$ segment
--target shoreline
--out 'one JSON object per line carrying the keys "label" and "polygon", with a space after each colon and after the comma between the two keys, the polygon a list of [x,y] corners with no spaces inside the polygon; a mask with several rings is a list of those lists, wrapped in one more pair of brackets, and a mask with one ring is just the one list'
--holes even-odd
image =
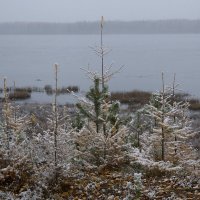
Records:
{"label": "shoreline", "polygon": [[[14,93],[12,89],[8,89],[8,93],[10,101],[15,101],[21,104],[52,104],[53,100],[53,96],[56,92],[51,88],[53,87],[47,86],[49,87],[40,88],[32,87],[17,88],[17,89]],[[143,106],[148,103],[153,92],[146,91],[140,90],[133,90],[129,91],[120,91],[110,92],[112,101],[119,101],[122,105],[126,105],[133,108],[137,109]],[[61,105],[70,104],[76,104],[75,97],[72,98],[71,93],[72,92],[79,94],[83,96],[78,86],[69,86],[67,87],[63,87],[59,89],[57,95],[61,97],[61,103],[57,103]],[[178,101],[188,101],[190,104],[189,109],[193,111],[200,111],[200,98],[192,97],[193,96],[187,93],[182,92],[180,93],[175,94],[175,100]],[[0,97],[0,102],[3,102],[4,96]],[[0,88],[0,93],[3,94],[3,90],[1,89]],[[65,100],[66,95],[68,95],[66,99]]]}

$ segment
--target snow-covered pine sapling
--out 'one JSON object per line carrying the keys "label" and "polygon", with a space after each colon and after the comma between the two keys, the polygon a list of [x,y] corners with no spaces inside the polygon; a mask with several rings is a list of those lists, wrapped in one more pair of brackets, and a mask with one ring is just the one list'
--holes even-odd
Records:
{"label": "snow-covered pine sapling", "polygon": [[191,133],[191,124],[188,116],[189,110],[189,104],[187,101],[183,102],[182,101],[180,102],[174,102],[172,106],[173,106],[172,117],[171,122],[169,122],[171,125],[172,133],[173,133],[170,140],[168,145],[169,147],[169,152],[171,149],[174,150],[174,153],[171,152],[172,155],[176,156],[176,155],[181,153],[181,145],[186,143],[186,141],[190,134],[188,133]]}
{"label": "snow-covered pine sapling", "polygon": [[[165,161],[165,148],[166,134],[168,134],[169,125],[167,124],[169,117],[172,108],[170,103],[171,93],[170,93],[168,88],[165,87],[164,80],[164,75],[162,72],[162,89],[160,92],[156,93],[153,94],[151,99],[149,105],[147,105],[145,109],[146,109],[147,114],[151,117],[152,121],[153,129],[153,133],[154,143],[157,143],[158,147],[158,149],[160,145],[161,156],[161,160]],[[158,157],[160,156],[158,155],[157,155]]]}
{"label": "snow-covered pine sapling", "polygon": [[[169,113],[168,111],[168,116],[165,121],[167,125],[168,129],[167,130],[167,137],[165,143],[166,143],[167,159],[174,160],[173,162],[177,162],[181,157],[182,152],[183,154],[183,149],[187,150],[185,149],[188,147],[185,146],[188,136],[190,135],[191,131],[191,122],[189,119],[189,102],[186,100],[176,100],[176,92],[178,85],[179,84],[175,84],[176,79],[176,75],[174,73],[174,77],[172,87],[169,87],[168,90],[169,96],[171,93],[170,103],[171,107]],[[183,148],[184,145],[185,147]]]}
{"label": "snow-covered pine sapling", "polygon": [[[175,92],[177,86],[179,86],[175,84],[176,78],[176,74],[174,74],[174,77],[172,87],[172,93],[171,102],[172,106],[176,105],[177,104],[175,100]],[[176,117],[174,113],[173,118],[173,122],[176,123]],[[177,137],[175,133],[174,134],[174,142],[178,141],[177,140]],[[177,151],[176,145],[175,144],[174,152],[176,155]]]}
{"label": "snow-covered pine sapling", "polygon": [[[176,87],[175,82],[176,78],[176,74],[174,74],[174,77],[172,87],[172,95],[171,102],[173,106],[175,103],[175,91]],[[174,134],[174,140],[176,143],[177,139],[176,134]],[[176,145],[175,144],[174,152],[176,155],[177,151]],[[174,124],[176,121],[176,117],[174,114],[173,118]]]}
{"label": "snow-covered pine sapling", "polygon": [[[121,120],[119,116],[119,102],[112,102],[108,99],[110,99],[108,88],[105,84],[103,92],[101,91],[100,86],[100,82],[98,78],[94,80],[94,86],[90,88],[89,92],[86,94],[86,98],[85,102],[81,102],[77,104],[77,108],[79,109],[79,115],[84,117],[85,119],[85,127],[87,127],[87,129],[91,130],[91,127],[94,128],[97,135],[97,136],[94,137],[99,137],[101,141],[102,145],[100,150],[98,151],[103,151],[103,158],[105,159],[107,155],[109,146],[110,144],[108,146],[109,141],[113,136],[113,138],[118,135],[121,123]],[[99,148],[99,145],[94,148]],[[99,139],[96,139],[96,141],[99,140]],[[120,138],[120,133],[119,136]]]}
{"label": "snow-covered pine sapling", "polygon": [[[58,167],[64,166],[65,162],[70,159],[68,155],[69,151],[69,145],[70,147],[69,143],[70,137],[69,139],[70,127],[72,126],[68,126],[69,121],[68,118],[67,114],[67,110],[63,111],[63,107],[58,106],[58,64],[54,64],[55,76],[55,86],[53,91],[54,95],[53,103],[52,106],[52,110],[47,109],[45,114],[47,119],[47,130],[44,130],[40,137],[41,138],[42,138],[43,142],[39,142],[39,144],[43,147],[45,151],[41,153],[47,152],[46,153],[43,157],[45,158],[45,162],[49,162],[51,166],[53,164],[55,171],[56,174],[57,172]],[[37,140],[37,135],[36,138]]]}
{"label": "snow-covered pine sapling", "polygon": [[89,92],[86,94],[86,98],[88,99],[90,103],[86,104],[84,104],[78,103],[77,106],[81,114],[86,118],[88,122],[93,122],[95,125],[97,134],[101,129],[101,131],[103,130],[106,136],[106,134],[103,125],[109,122],[112,127],[112,131],[116,133],[118,131],[120,122],[118,115],[119,115],[119,103],[117,102],[112,102],[112,104],[109,100],[109,95],[108,88],[105,84],[103,91],[101,91],[100,86],[100,81],[97,77],[94,81],[94,86],[90,88]]}
{"label": "snow-covered pine sapling", "polygon": [[[166,115],[165,116],[166,112],[165,107],[167,106],[167,102],[166,100],[168,99],[165,99],[166,94],[165,93],[165,88],[164,79],[164,75],[162,72],[162,88],[161,99],[162,103],[161,110],[161,123],[163,124],[165,119]],[[162,140],[161,144],[162,142],[162,160],[165,160],[165,128],[162,124],[161,128],[162,132],[162,137],[161,142]]]}
{"label": "snow-covered pine sapling", "polygon": [[91,87],[89,92],[86,95],[87,99],[93,104],[88,106],[80,103],[77,104],[77,106],[82,115],[87,118],[89,122],[94,122],[96,127],[96,132],[98,133],[100,129],[100,127],[103,123],[104,120],[102,116],[103,112],[102,111],[102,104],[105,102],[103,102],[108,96],[108,91],[106,87],[103,88],[103,91],[100,90],[100,82],[99,78],[95,78],[94,83],[94,87]]}
{"label": "snow-covered pine sapling", "polygon": [[22,133],[27,124],[26,123],[26,116],[23,116],[21,117],[17,115],[17,111],[16,106],[11,104],[11,102],[9,102],[9,97],[8,93],[7,82],[6,78],[4,78],[4,99],[2,109],[2,126],[3,134],[1,135],[2,137],[2,141],[3,141],[2,145],[7,151],[9,158],[7,159],[11,160],[13,157],[11,156],[14,156],[16,147],[16,143],[19,142],[18,139],[18,135],[19,137]]}
{"label": "snow-covered pine sapling", "polygon": [[[77,112],[75,116],[72,121],[72,128],[73,128],[77,131],[79,132],[83,127],[84,125],[84,118],[83,120],[84,116],[84,115],[78,112]],[[77,104],[77,107],[79,107],[79,105],[82,106],[79,104]]]}
{"label": "snow-covered pine sapling", "polygon": [[[150,101],[149,105],[146,106],[147,115],[151,117],[153,129],[151,136],[150,134],[150,139],[155,148],[154,147],[155,154],[161,152],[161,155],[154,155],[158,158],[155,159],[161,160],[160,159],[164,161],[170,160],[174,160],[177,153],[181,154],[181,147],[186,140],[190,131],[191,131],[190,126],[190,121],[188,117],[188,109],[189,105],[187,101],[183,101],[177,102],[175,100],[175,84],[171,87],[165,87],[163,73],[162,76],[162,80],[163,86],[161,91],[152,95],[152,99]],[[177,159],[176,157],[176,161],[178,161]]]}
{"label": "snow-covered pine sapling", "polygon": [[15,97],[16,93],[15,95],[16,91],[16,84],[14,80],[13,87],[13,95],[14,99],[13,97],[14,111],[14,120],[16,124],[16,117],[17,119],[16,112],[15,101]]}
{"label": "snow-covered pine sapling", "polygon": [[176,95],[175,91],[176,91],[178,85],[175,84],[176,77],[174,73],[174,78],[171,90],[172,95],[171,100],[172,109],[171,124],[173,132],[173,136],[170,141],[168,145],[169,146],[169,150],[172,149],[174,150],[174,154],[176,157],[177,153],[181,153],[181,146],[183,142],[184,144],[189,135],[190,132],[191,134],[191,122],[189,119],[189,102],[186,100],[178,101],[177,103],[176,99]]}
{"label": "snow-covered pine sapling", "polygon": [[142,107],[142,109],[137,110],[133,117],[132,116],[132,120],[129,124],[130,129],[133,133],[134,134],[135,132],[135,138],[133,138],[137,141],[133,144],[138,148],[139,148],[140,153],[142,149],[140,138],[142,134],[148,126],[147,120],[145,119],[146,115],[145,117],[145,111]]}
{"label": "snow-covered pine sapling", "polygon": [[110,105],[108,109],[107,121],[108,122],[111,124],[112,128],[112,133],[114,134],[118,132],[121,124],[122,122],[119,116],[120,108],[120,103],[118,102],[110,102]]}
{"label": "snow-covered pine sapling", "polygon": [[136,126],[137,136],[137,145],[141,153],[140,135],[141,135],[143,130],[141,122],[141,113],[139,112],[137,112],[137,120],[136,118],[137,122]]}
{"label": "snow-covered pine sapling", "polygon": [[[104,55],[105,53],[103,45],[103,31],[104,19],[102,15],[101,20],[101,43],[100,47],[101,51],[100,50],[101,60],[101,64],[102,78],[101,76],[102,84],[102,93],[104,90],[105,85],[104,76]],[[107,124],[103,123],[103,129],[105,135],[106,133],[106,125]]]}
{"label": "snow-covered pine sapling", "polygon": [[[103,45],[103,40],[102,36],[103,28],[103,17],[101,23],[101,43],[100,47],[93,48],[94,52],[101,58],[101,73],[95,72],[89,70],[85,70],[89,78],[93,81],[93,85],[90,89],[85,98],[79,98],[79,102],[77,106],[79,112],[79,116],[83,116],[85,122],[81,131],[77,128],[77,132],[75,135],[76,139],[76,143],[78,147],[79,154],[81,154],[85,157],[86,153],[88,155],[86,159],[98,165],[104,163],[104,164],[109,160],[115,159],[119,152],[122,152],[122,146],[119,145],[119,143],[124,144],[126,132],[126,130],[121,127],[121,120],[119,116],[119,102],[112,102],[108,90],[107,83],[110,79],[116,72],[110,73],[111,67],[110,65],[107,69],[104,63],[104,56],[109,52]],[[97,162],[93,162],[96,158]],[[85,137],[89,137],[86,140]],[[80,123],[77,124],[80,125]]]}
{"label": "snow-covered pine sapling", "polygon": [[10,110],[10,108],[8,100],[8,95],[7,84],[7,80],[4,76],[4,99],[3,110],[4,126],[4,132],[6,136],[6,148],[9,152],[10,148],[10,125],[9,121],[11,113]]}
{"label": "snow-covered pine sapling", "polygon": [[105,57],[111,50],[108,48],[104,46],[103,39],[104,20],[104,19],[102,15],[101,19],[100,28],[100,44],[99,46],[91,47],[91,48],[98,57],[100,57],[101,61],[101,72],[102,73],[98,74],[89,70],[82,69],[85,70],[89,78],[93,80],[94,81],[96,75],[97,75],[101,83],[102,87],[102,92],[104,89],[104,87],[106,83],[111,78],[113,74],[117,73],[121,68],[117,71],[113,73],[110,73],[110,69],[112,68],[112,65],[108,66],[105,65],[104,61]]}
{"label": "snow-covered pine sapling", "polygon": [[134,183],[135,197],[136,199],[140,199],[141,193],[143,188],[142,179],[142,174],[140,173],[134,173]]}
{"label": "snow-covered pine sapling", "polygon": [[[107,104],[109,104],[108,92],[108,88],[106,84],[111,78],[113,75],[121,70],[121,68],[115,72],[111,72],[112,65],[111,65],[107,67],[104,63],[104,57],[109,53],[110,49],[106,48],[103,43],[103,37],[104,19],[102,15],[101,19],[101,23],[100,28],[101,32],[100,37],[100,46],[99,46],[92,48],[96,55],[100,57],[101,59],[101,73],[99,74],[98,72],[94,72],[90,70],[82,69],[87,72],[86,73],[89,78],[93,81],[94,85],[87,94],[86,97],[92,102],[94,107],[94,111],[93,116],[91,112],[87,112],[82,105],[78,103],[77,106],[81,113],[90,120],[94,121],[96,125],[96,131],[99,132],[100,127],[102,125],[104,134],[106,135],[106,121],[108,120],[112,121],[113,126],[116,121],[113,116],[114,113],[118,113],[119,109],[119,105],[118,103],[114,103],[108,108]],[[110,112],[109,118],[106,112]],[[100,83],[102,87],[100,90]],[[101,112],[100,114],[100,110],[101,108]]]}

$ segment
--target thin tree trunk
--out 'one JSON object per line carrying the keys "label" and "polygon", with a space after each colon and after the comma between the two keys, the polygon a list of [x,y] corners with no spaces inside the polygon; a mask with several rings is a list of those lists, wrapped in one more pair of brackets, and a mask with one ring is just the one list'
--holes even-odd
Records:
{"label": "thin tree trunk", "polygon": [[165,107],[164,97],[165,97],[164,79],[164,75],[162,72],[162,114],[161,118],[162,126],[162,137],[161,141],[162,149],[162,159],[164,162],[165,158],[165,136],[163,124],[164,123]]}
{"label": "thin tree trunk", "polygon": [[103,20],[104,20],[102,15],[101,22],[101,71],[102,75],[101,73],[102,77],[102,92],[104,88],[104,56],[103,41]]}
{"label": "thin tree trunk", "polygon": [[6,78],[4,78],[4,113],[5,111],[4,115],[5,121],[4,129],[6,136],[6,149],[9,150],[10,150],[10,141],[9,126],[9,118],[8,114],[9,116],[8,100],[7,87]]}
{"label": "thin tree trunk", "polygon": [[57,111],[58,113],[57,108],[57,92],[58,88],[57,84],[58,80],[58,65],[56,64],[54,65],[55,69],[55,91],[54,106],[55,106],[54,110],[55,108],[54,113],[54,118],[55,116],[54,121],[55,125],[54,130],[54,165],[57,166],[57,142],[58,126],[58,120]]}
{"label": "thin tree trunk", "polygon": [[[174,74],[173,84],[172,91],[172,106],[174,104],[175,100],[175,86],[176,74]],[[176,147],[177,138],[176,133],[174,137],[175,145],[174,152],[176,156],[177,153],[177,145]],[[173,118],[175,124],[176,121],[176,116],[174,114]]]}
{"label": "thin tree trunk", "polygon": [[[101,71],[102,75],[101,73],[102,77],[102,93],[104,90],[105,85],[104,74],[104,54],[103,39],[103,27],[104,19],[102,15],[101,20]],[[103,121],[103,130],[104,136],[108,135],[106,133],[106,125]],[[105,115],[103,114],[104,115],[103,117],[105,120]]]}

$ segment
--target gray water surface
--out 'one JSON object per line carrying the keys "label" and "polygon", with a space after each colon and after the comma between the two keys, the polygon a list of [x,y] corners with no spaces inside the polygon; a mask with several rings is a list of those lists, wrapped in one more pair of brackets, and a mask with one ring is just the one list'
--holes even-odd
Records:
{"label": "gray water surface", "polygon": [[[116,74],[109,83],[110,90],[115,91],[125,91],[137,89],[151,91],[159,90],[161,86],[161,73],[164,72],[165,76],[165,81],[168,85],[172,82],[174,73],[176,73],[177,83],[180,83],[180,89],[193,95],[200,97],[200,35],[104,35],[104,42],[105,46],[110,48],[111,52],[105,57],[105,63],[108,66],[113,64],[113,72],[122,66],[124,66],[121,72]],[[100,72],[101,68],[100,58],[96,55],[90,47],[92,46],[99,45],[100,39],[99,35],[0,35],[0,81],[1,79],[0,88],[3,84],[2,76],[7,76],[9,86],[15,81],[17,86],[36,86],[43,87],[48,84],[54,85],[54,76],[53,63],[59,63],[59,86],[64,86],[75,85],[79,86],[81,90],[87,90],[91,84],[91,82],[80,68],[89,68],[92,70]]]}

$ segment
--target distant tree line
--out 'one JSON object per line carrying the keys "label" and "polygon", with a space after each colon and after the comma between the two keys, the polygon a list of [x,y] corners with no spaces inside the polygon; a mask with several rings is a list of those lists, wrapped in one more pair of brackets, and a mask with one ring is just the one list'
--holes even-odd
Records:
{"label": "distant tree line", "polygon": [[[105,25],[106,27],[104,34],[158,34],[156,33],[163,34],[187,34],[191,33],[198,34],[200,33],[200,20],[155,20],[153,21],[107,21]],[[99,34],[99,22],[88,22],[84,22],[68,23],[53,23],[41,22],[43,23],[37,22],[22,22],[4,23],[0,23],[0,34]]]}

